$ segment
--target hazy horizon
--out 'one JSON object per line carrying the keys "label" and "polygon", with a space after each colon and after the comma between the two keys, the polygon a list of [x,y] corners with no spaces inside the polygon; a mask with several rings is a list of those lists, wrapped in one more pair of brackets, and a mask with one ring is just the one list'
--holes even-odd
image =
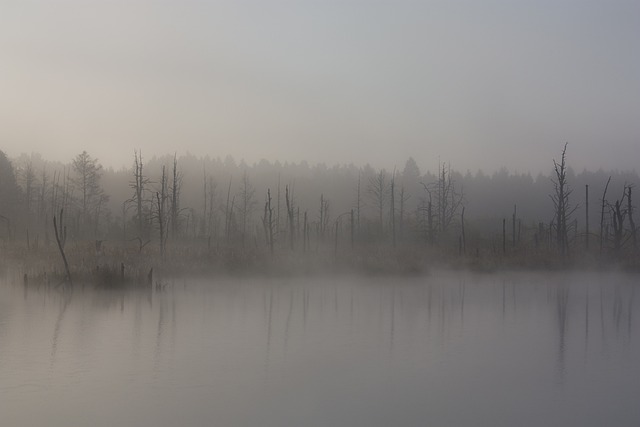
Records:
{"label": "hazy horizon", "polygon": [[504,167],[517,172],[547,172],[568,141],[568,161],[573,169],[637,170],[640,157],[640,52],[635,45],[640,38],[640,3],[620,1],[460,2],[256,2],[182,2],[64,1],[53,3],[37,0],[26,2],[4,2],[0,9],[0,46],[5,61],[0,72],[0,148],[11,157],[37,152],[48,159],[66,162],[85,149],[106,167],[131,167],[134,149],[140,149],[146,157],[171,153],[224,158],[227,154],[251,164],[264,159],[268,161],[363,165],[391,169],[412,156],[423,170],[435,170],[439,161],[450,162],[457,171],[494,171]]}

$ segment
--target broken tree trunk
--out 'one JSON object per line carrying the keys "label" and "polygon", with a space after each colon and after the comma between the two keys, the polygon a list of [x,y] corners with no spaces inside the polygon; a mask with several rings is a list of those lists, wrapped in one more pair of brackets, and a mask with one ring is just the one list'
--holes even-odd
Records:
{"label": "broken tree trunk", "polygon": [[[53,220],[55,235],[58,247],[62,257],[64,263],[66,275],[66,279],[70,286],[72,286],[72,282],[71,275],[68,263],[66,256],[64,252],[64,243],[66,240],[66,227],[65,225],[59,233],[56,216],[54,214]],[[63,210],[61,208],[60,215],[61,228],[62,226]]]}

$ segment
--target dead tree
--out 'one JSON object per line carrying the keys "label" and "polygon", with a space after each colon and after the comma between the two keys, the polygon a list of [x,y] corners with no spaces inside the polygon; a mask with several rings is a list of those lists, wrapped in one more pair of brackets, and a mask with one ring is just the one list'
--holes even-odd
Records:
{"label": "dead tree", "polygon": [[56,217],[54,214],[53,220],[54,230],[57,243],[64,264],[66,276],[66,280],[72,287],[72,280],[70,271],[67,259],[64,250],[64,246],[66,242],[67,233],[67,229],[66,225],[63,225],[63,211],[61,208],[59,218],[60,216],[60,224],[61,230],[59,230]]}
{"label": "dead tree", "polygon": [[287,213],[289,233],[290,248],[292,252],[294,249],[294,240],[295,236],[294,229],[295,231],[294,224],[294,210],[292,197],[290,194],[289,187],[288,184],[285,188],[285,197]]}
{"label": "dead tree", "polygon": [[177,237],[179,228],[179,216],[181,212],[180,207],[180,196],[183,174],[178,171],[176,155],[174,153],[172,176],[172,184],[170,188],[171,192],[171,231],[174,239]]}
{"label": "dead tree", "polygon": [[230,228],[231,230],[231,220],[232,208],[230,204],[230,200],[232,180],[232,175],[229,179],[228,190],[226,199],[225,212],[225,236],[228,245],[230,243],[231,235]]}
{"label": "dead tree", "polygon": [[514,205],[514,208],[512,216],[512,248],[515,249],[516,245],[516,225],[517,209],[517,205]]}
{"label": "dead tree", "polygon": [[585,234],[585,246],[588,251],[589,247],[589,184],[585,185],[585,219],[586,223]]}
{"label": "dead tree", "polygon": [[429,198],[430,224],[429,228],[431,236],[430,240],[434,242],[436,233],[442,235],[446,233],[461,209],[464,199],[464,195],[462,189],[458,190],[453,179],[450,165],[446,166],[443,164],[439,164],[438,177],[437,181],[429,184],[421,183],[428,194]]}
{"label": "dead tree", "polygon": [[600,237],[600,254],[603,250],[604,240],[604,222],[606,202],[606,195],[611,179],[610,175],[605,186],[605,187],[601,201],[601,208],[600,231],[599,235]]}
{"label": "dead tree", "polygon": [[330,210],[329,200],[325,199],[323,194],[321,194],[320,202],[319,221],[318,228],[320,238],[324,237],[329,225],[329,208]]}
{"label": "dead tree", "polygon": [[616,200],[615,205],[610,205],[610,209],[612,218],[613,234],[613,248],[615,253],[619,253],[621,249],[623,240],[624,225],[624,221],[626,216],[626,210],[622,208],[622,204],[620,200]]}
{"label": "dead tree", "polygon": [[353,251],[355,242],[354,236],[355,230],[354,226],[355,224],[354,211],[355,210],[351,209],[350,214],[350,232],[351,248]]}
{"label": "dead tree", "polygon": [[[613,248],[616,253],[619,253],[624,243],[629,239],[631,239],[635,250],[636,246],[635,235],[635,223],[633,219],[633,207],[631,201],[631,186],[624,185],[622,198],[618,200],[612,205],[609,205],[610,214],[612,219],[613,233]],[[629,234],[625,237],[625,230],[624,223],[627,218],[629,219]]]}
{"label": "dead tree", "polygon": [[[272,197],[271,199],[270,189],[268,189],[264,209],[264,213],[262,218],[263,226],[265,234],[265,239],[270,249],[270,253],[273,254],[274,250],[274,245],[273,230],[274,226],[273,219],[273,209],[271,205]],[[305,214],[305,223],[306,221],[306,212]]]}
{"label": "dead tree", "polygon": [[134,152],[134,181],[130,185],[134,192],[131,201],[135,202],[136,212],[137,233],[141,237],[145,235],[145,222],[143,207],[143,202],[145,195],[145,187],[148,185],[149,181],[144,175],[143,168],[143,162],[141,152]]}
{"label": "dead tree", "polygon": [[395,169],[394,169],[390,183],[390,222],[392,233],[392,242],[394,249],[396,246],[396,231],[395,208]]}
{"label": "dead tree", "polygon": [[422,210],[426,209],[427,217],[427,221],[428,241],[432,243],[436,241],[438,236],[445,235],[457,217],[464,201],[464,195],[462,189],[457,188],[453,179],[450,167],[443,164],[439,166],[438,180],[430,184],[421,183],[428,197],[423,203]]}
{"label": "dead tree", "polygon": [[308,214],[306,210],[304,213],[303,235],[303,252],[307,252],[308,240]]}
{"label": "dead tree", "polygon": [[628,214],[631,237],[633,248],[635,251],[637,248],[637,231],[634,219],[633,218],[632,192],[632,186],[628,185],[626,188],[627,192],[627,214]]}
{"label": "dead tree", "polygon": [[160,249],[161,257],[165,258],[167,235],[167,208],[166,206],[168,197],[167,190],[167,180],[165,168],[163,165],[160,186],[160,191],[156,191],[156,217],[158,222],[158,226],[160,238]]}
{"label": "dead tree", "polygon": [[383,234],[384,230],[384,222],[383,220],[385,208],[389,202],[390,187],[387,183],[387,178],[386,171],[383,169],[376,175],[370,178],[368,192],[372,203],[376,208],[378,215],[378,225],[380,234]]}
{"label": "dead tree", "polygon": [[405,189],[404,185],[401,185],[399,196],[399,204],[400,202],[399,210],[399,237],[402,242],[404,235],[404,229],[406,209],[406,203],[410,198],[410,196],[405,195]]}
{"label": "dead tree", "polygon": [[251,225],[256,203],[255,198],[255,190],[249,181],[246,171],[245,170],[242,179],[239,196],[239,205],[238,209],[240,217],[241,233],[241,242],[243,249],[245,246],[247,229],[247,225]]}
{"label": "dead tree", "polygon": [[461,250],[463,255],[466,254],[466,244],[465,225],[464,216],[465,212],[465,208],[463,205],[461,215]]}
{"label": "dead tree", "polygon": [[570,206],[569,197],[572,191],[568,186],[567,177],[566,152],[567,144],[565,143],[562,153],[560,163],[553,160],[555,174],[554,185],[554,194],[550,196],[554,205],[554,215],[556,226],[556,239],[559,252],[563,256],[568,254],[569,247],[568,234],[568,224],[572,215],[576,208]]}
{"label": "dead tree", "polygon": [[432,192],[428,185],[421,183],[426,193],[426,197],[422,199],[420,204],[418,207],[418,217],[421,218],[420,224],[425,242],[429,244],[434,244],[434,237],[435,233],[433,221],[433,211]]}
{"label": "dead tree", "polygon": [[356,223],[357,231],[359,234],[360,230],[360,223],[362,202],[361,193],[361,170],[359,170],[358,175],[357,191],[356,202]]}

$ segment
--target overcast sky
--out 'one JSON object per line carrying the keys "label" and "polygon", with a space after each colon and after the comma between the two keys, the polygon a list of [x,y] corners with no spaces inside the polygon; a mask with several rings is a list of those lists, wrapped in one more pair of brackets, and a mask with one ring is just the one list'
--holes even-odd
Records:
{"label": "overcast sky", "polygon": [[84,149],[107,166],[130,166],[135,147],[146,155],[171,153],[237,157],[251,163],[264,158],[268,160],[369,164],[378,167],[400,166],[412,155],[423,169],[436,169],[438,160],[449,161],[456,170],[491,171],[504,166],[513,171],[547,171],[567,141],[569,161],[574,168],[640,169],[640,2],[636,0],[524,1],[350,1],[346,0],[272,1],[3,0],[0,4],[0,148],[11,156],[34,151],[65,162]]}

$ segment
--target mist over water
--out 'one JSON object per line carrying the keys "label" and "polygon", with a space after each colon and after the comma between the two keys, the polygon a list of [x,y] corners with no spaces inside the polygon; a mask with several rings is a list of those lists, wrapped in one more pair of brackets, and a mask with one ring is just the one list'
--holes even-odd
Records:
{"label": "mist over water", "polygon": [[640,423],[637,401],[640,386],[636,277],[613,273],[506,273],[479,275],[457,272],[434,272],[426,277],[401,278],[334,277],[330,278],[169,280],[147,289],[99,290],[76,286],[72,291],[32,286],[7,277],[0,288],[0,411],[4,425],[60,426],[77,425],[109,426],[118,425],[159,426],[194,425],[246,426],[300,426],[531,425],[631,426]]}

